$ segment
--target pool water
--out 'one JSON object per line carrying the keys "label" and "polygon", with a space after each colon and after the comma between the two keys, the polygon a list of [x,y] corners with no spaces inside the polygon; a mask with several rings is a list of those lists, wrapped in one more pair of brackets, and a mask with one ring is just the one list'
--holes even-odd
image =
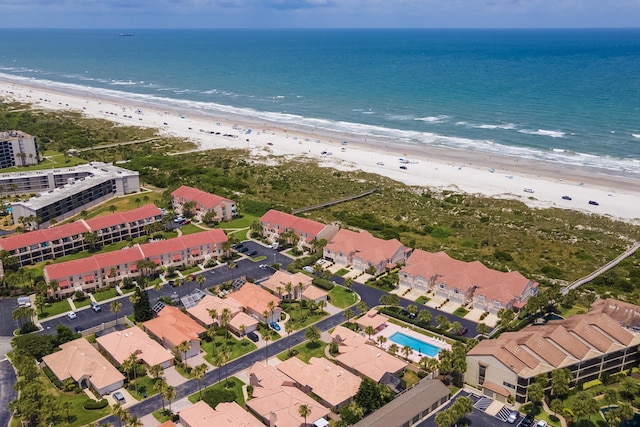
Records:
{"label": "pool water", "polygon": [[410,347],[415,351],[419,353],[433,358],[437,356],[440,350],[440,348],[433,345],[406,335],[400,332],[396,332],[388,338],[393,342],[401,346],[405,346],[406,345]]}

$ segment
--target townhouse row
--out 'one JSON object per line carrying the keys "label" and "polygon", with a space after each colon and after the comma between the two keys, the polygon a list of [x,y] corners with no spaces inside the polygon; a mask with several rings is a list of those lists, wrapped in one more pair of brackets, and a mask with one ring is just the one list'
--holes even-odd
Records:
{"label": "townhouse row", "polygon": [[[89,291],[117,284],[125,278],[134,278],[144,274],[149,274],[160,268],[186,266],[198,264],[205,262],[211,258],[218,258],[223,255],[223,243],[228,240],[222,229],[213,229],[197,233],[185,235],[170,239],[135,245],[115,251],[104,253],[81,259],[44,266],[44,276],[47,283],[55,281],[58,285],[55,295],[63,297],[73,293],[77,289]],[[140,261],[149,261],[156,266],[146,271],[142,271]]]}
{"label": "townhouse row", "polygon": [[311,247],[313,242],[324,239],[328,242],[323,250],[323,258],[340,267],[347,267],[357,273],[369,272],[376,276],[399,266],[400,285],[423,292],[434,292],[436,296],[465,305],[472,303],[474,307],[495,315],[502,309],[521,309],[529,298],[537,294],[539,284],[514,271],[505,273],[487,268],[480,262],[465,262],[453,259],[443,252],[434,253],[408,248],[396,239],[386,240],[377,238],[366,231],[357,232],[328,225],[282,212],[271,210],[259,219],[264,238],[276,241],[282,234],[291,232],[298,235],[300,247]]}
{"label": "townhouse row", "polygon": [[[44,261],[57,259],[64,256],[91,249],[91,246],[98,247],[146,235],[145,227],[161,220],[164,213],[152,203],[132,210],[119,213],[115,213],[86,220],[80,219],[71,223],[11,236],[0,240],[0,250],[6,251],[15,258],[19,267],[23,267]],[[95,241],[86,240],[87,233],[93,233],[96,237]],[[0,275],[5,274],[0,260]]]}

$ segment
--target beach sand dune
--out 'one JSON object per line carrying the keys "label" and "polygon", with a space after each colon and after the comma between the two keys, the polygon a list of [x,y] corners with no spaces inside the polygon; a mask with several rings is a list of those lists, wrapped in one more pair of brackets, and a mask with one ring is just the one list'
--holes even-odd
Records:
{"label": "beach sand dune", "polygon": [[[268,122],[251,117],[222,115],[213,116],[199,111],[187,111],[147,102],[136,102],[106,95],[97,96],[87,91],[54,88],[40,84],[37,80],[22,80],[4,75],[0,77],[0,97],[44,108],[81,111],[88,117],[106,119],[122,124],[158,128],[163,135],[187,138],[198,144],[200,150],[223,148],[246,148],[258,159],[272,155],[290,158],[313,158],[322,165],[343,170],[361,170],[385,176],[412,186],[425,186],[501,198],[518,199],[533,207],[540,208],[555,207],[605,215],[628,222],[640,224],[640,180],[631,176],[618,176],[608,171],[554,164],[513,157],[491,155],[460,150],[403,145],[395,141],[365,139],[318,129],[298,128],[294,126]],[[594,200],[598,205],[588,203]]]}

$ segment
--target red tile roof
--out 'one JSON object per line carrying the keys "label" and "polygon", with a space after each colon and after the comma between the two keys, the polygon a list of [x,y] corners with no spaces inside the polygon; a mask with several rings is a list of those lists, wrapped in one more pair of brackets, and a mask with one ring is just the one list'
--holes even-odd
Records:
{"label": "red tile roof", "polygon": [[296,231],[296,232],[312,236],[317,236],[327,225],[308,219],[299,217],[283,212],[271,209],[260,218],[261,223],[276,224],[280,227]]}
{"label": "red tile roof", "polygon": [[417,249],[412,254],[407,261],[406,266],[402,268],[401,273],[406,273],[411,276],[416,277],[420,276],[427,280],[434,280],[438,283],[443,283],[450,288],[456,288],[465,292],[476,286],[474,296],[483,296],[487,299],[507,303],[516,298],[521,297],[527,286],[534,283],[518,272],[502,272],[488,268],[478,261],[466,262],[454,259],[444,252],[432,253]]}
{"label": "red tile roof", "polygon": [[178,197],[184,200],[197,202],[195,203],[207,209],[212,209],[219,204],[223,202],[234,203],[233,201],[214,194],[209,193],[195,188],[183,185],[171,193],[173,197]]}
{"label": "red tile roof", "polygon": [[55,240],[62,238],[85,233],[91,230],[84,221],[80,220],[72,223],[49,228],[11,236],[0,240],[0,249],[9,251],[32,245]]}
{"label": "red tile roof", "polygon": [[181,251],[186,249],[180,237],[171,239],[148,243],[141,245],[141,249],[145,257],[148,258],[152,257],[166,254],[170,254]]}
{"label": "red tile roof", "polygon": [[98,265],[102,268],[109,268],[117,265],[130,264],[136,264],[140,260],[144,259],[144,255],[140,249],[139,245],[135,245],[134,247],[121,249],[116,251],[99,254],[95,256]]}
{"label": "red tile roof", "polygon": [[149,218],[162,215],[162,211],[158,207],[153,204],[149,204],[138,208],[123,212],[115,213],[86,220],[86,222],[93,231],[96,231],[101,229],[121,224],[124,224]]}
{"label": "red tile roof", "polygon": [[92,273],[100,268],[94,256],[91,257],[55,264],[48,265],[44,267],[45,278],[47,281],[56,280],[86,273]]}
{"label": "red tile roof", "polygon": [[191,248],[195,247],[202,246],[212,243],[222,243],[227,241],[227,237],[222,229],[213,229],[197,233],[185,235],[179,237],[186,248]]}
{"label": "red tile roof", "polygon": [[333,238],[326,248],[333,252],[339,252],[359,257],[364,262],[370,262],[373,264],[377,264],[383,261],[390,260],[400,249],[407,250],[397,239],[386,240],[377,238],[366,231],[356,232],[342,228]]}

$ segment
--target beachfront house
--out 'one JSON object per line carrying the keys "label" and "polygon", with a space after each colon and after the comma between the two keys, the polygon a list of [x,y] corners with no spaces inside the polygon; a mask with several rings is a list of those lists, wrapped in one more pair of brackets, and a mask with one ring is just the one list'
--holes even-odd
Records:
{"label": "beachfront house", "polygon": [[396,239],[386,240],[377,238],[366,231],[356,232],[342,228],[329,242],[324,248],[323,257],[339,266],[350,267],[355,271],[359,272],[372,271],[375,275],[380,274],[404,263],[412,250],[403,245]]}
{"label": "beachfront house", "polygon": [[213,194],[191,187],[183,185],[171,193],[173,207],[175,211],[181,214],[186,214],[184,207],[188,203],[194,204],[191,213],[196,220],[202,221],[207,214],[213,214],[213,221],[217,222],[224,221],[228,221],[238,216],[238,211],[236,203],[229,199]]}
{"label": "beachfront house", "polygon": [[263,236],[272,242],[276,242],[288,233],[292,233],[297,237],[299,246],[304,247],[311,248],[313,240],[318,241],[323,239],[329,241],[338,232],[339,228],[337,225],[326,225],[319,222],[271,209],[260,218],[260,224]]}
{"label": "beachfront house", "polygon": [[70,378],[74,380],[80,388],[90,387],[99,395],[108,394],[124,386],[125,377],[97,350],[84,338],[80,338],[60,345],[61,350],[43,357],[43,364],[49,368],[61,383]]}
{"label": "beachfront house", "polygon": [[527,388],[541,375],[548,375],[558,369],[568,369],[571,373],[571,386],[608,376],[636,366],[640,360],[638,349],[640,342],[640,334],[625,328],[605,313],[595,310],[586,314],[574,315],[567,319],[549,321],[544,325],[530,325],[519,331],[502,333],[498,338],[482,341],[467,353],[467,369],[464,376],[464,382],[482,390],[484,394],[503,403],[511,396],[519,403],[527,402]]}
{"label": "beachfront house", "polygon": [[[171,306],[166,306],[159,311],[156,318],[143,323],[144,328],[149,334],[160,342],[167,349],[171,351],[183,361],[200,353],[200,347],[201,337],[207,330],[190,317],[175,307]],[[186,352],[179,352],[175,349],[184,342],[188,342],[189,346]]]}
{"label": "beachfront house", "polygon": [[538,283],[524,277],[518,272],[502,272],[490,269],[478,261],[470,262],[460,261],[452,258],[444,252],[433,253],[417,249],[413,252],[399,272],[399,284],[425,293],[432,292],[439,298],[446,299],[463,306],[473,302],[473,307],[496,315],[500,309],[518,309],[524,306],[529,297],[537,294]]}

